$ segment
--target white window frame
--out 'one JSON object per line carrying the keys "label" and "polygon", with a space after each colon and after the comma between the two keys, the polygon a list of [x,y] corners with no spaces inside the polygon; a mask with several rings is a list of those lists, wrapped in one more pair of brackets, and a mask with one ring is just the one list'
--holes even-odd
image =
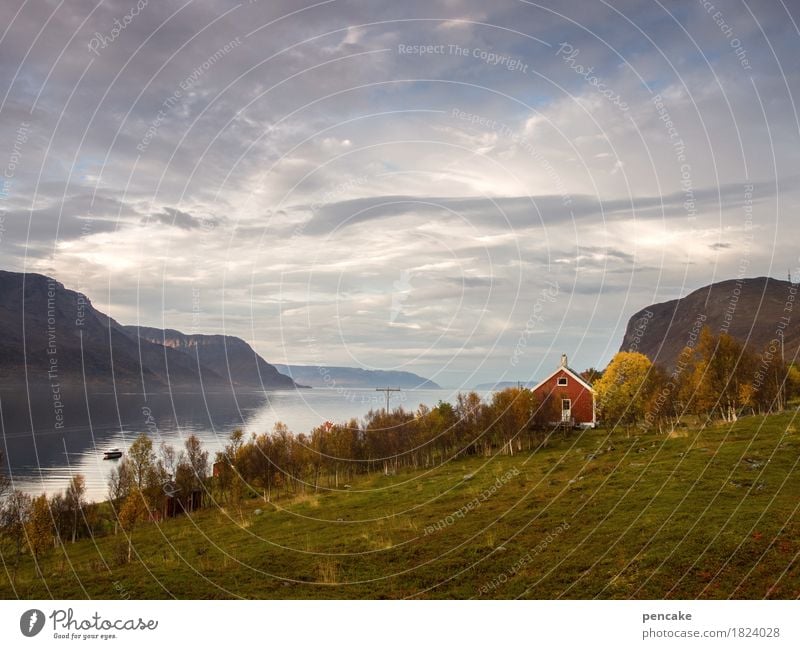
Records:
{"label": "white window frame", "polygon": [[[561,422],[568,422],[572,420],[572,400],[568,398],[562,398],[561,413]],[[569,407],[565,408],[565,403]]]}
{"label": "white window frame", "polygon": [[557,386],[559,387],[563,387],[568,385],[568,378],[564,376],[557,378]]}

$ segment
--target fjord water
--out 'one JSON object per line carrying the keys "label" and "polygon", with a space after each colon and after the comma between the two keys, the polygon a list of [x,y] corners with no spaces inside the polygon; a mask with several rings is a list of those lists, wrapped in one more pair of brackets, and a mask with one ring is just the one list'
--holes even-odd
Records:
{"label": "fjord water", "polygon": [[[117,462],[103,459],[103,451],[117,447],[124,451],[141,432],[148,433],[156,448],[163,441],[179,449],[191,433],[201,439],[213,462],[214,451],[220,450],[233,430],[240,427],[246,434],[271,432],[276,421],[284,422],[294,433],[306,432],[326,421],[341,422],[364,416],[370,410],[385,407],[385,395],[372,389],[317,389],[310,390],[259,392],[252,391],[187,393],[176,391],[171,394],[109,393],[86,394],[82,390],[62,391],[57,397],[47,392],[0,392],[0,421],[5,469],[16,487],[33,494],[44,492],[51,494],[64,489],[72,475],[79,472],[86,477],[89,500],[106,499],[108,473]],[[404,390],[391,396],[391,407],[414,409],[422,403],[432,407],[440,401],[454,401],[457,391],[441,390]]]}

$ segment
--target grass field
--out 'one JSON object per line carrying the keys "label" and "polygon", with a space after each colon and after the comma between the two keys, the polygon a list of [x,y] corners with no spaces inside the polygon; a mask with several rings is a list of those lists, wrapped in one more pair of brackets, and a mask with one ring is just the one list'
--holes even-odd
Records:
{"label": "grass field", "polygon": [[158,525],[142,525],[133,535],[135,554],[132,563],[123,563],[126,546],[123,534],[80,542],[52,552],[43,561],[43,578],[37,577],[30,558],[25,556],[13,587],[5,570],[0,570],[0,595],[5,598],[478,598],[797,598],[800,594],[800,434],[794,412],[770,417],[749,417],[734,425],[682,431],[670,437],[595,430],[558,437],[534,454],[460,459],[434,470],[388,476],[376,475],[354,482],[349,490],[317,494],[275,504],[250,499],[239,509],[215,507]]}

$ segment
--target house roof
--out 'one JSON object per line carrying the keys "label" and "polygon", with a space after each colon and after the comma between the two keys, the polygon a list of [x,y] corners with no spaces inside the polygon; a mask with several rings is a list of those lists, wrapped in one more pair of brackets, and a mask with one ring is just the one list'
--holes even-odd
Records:
{"label": "house roof", "polygon": [[532,388],[531,389],[532,391],[536,391],[545,384],[557,374],[563,371],[568,374],[592,393],[594,393],[594,389],[591,385],[581,378],[579,374],[569,367],[564,365],[561,365],[552,372],[543,380]]}

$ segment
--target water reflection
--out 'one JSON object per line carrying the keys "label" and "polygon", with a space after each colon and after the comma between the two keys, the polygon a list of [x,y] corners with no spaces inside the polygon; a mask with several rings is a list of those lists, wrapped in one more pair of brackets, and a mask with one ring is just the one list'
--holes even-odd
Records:
{"label": "water reflection", "polygon": [[[103,459],[103,452],[115,446],[125,450],[140,432],[148,433],[156,446],[164,441],[178,448],[191,433],[197,435],[212,455],[221,448],[230,432],[236,428],[243,428],[246,433],[271,431],[276,421],[284,421],[294,432],[304,432],[326,420],[339,421],[362,416],[371,409],[382,408],[384,396],[372,390],[351,389],[344,393],[334,390],[316,389],[307,391],[182,393],[145,395],[138,393],[98,393],[86,395],[83,391],[62,391],[58,401],[48,392],[0,392],[0,419],[3,449],[6,455],[6,468],[16,487],[32,493],[52,493],[64,489],[70,477],[79,472],[86,476],[88,498],[95,500],[105,499],[108,474],[115,462]],[[420,403],[434,405],[440,400],[451,400],[453,395],[445,390],[405,391],[393,397],[392,404],[414,408]]]}
{"label": "water reflection", "polygon": [[264,393],[153,394],[87,394],[61,392],[59,404],[46,392],[1,394],[2,433],[9,474],[17,487],[33,492],[52,492],[63,488],[71,475],[79,471],[87,477],[87,490],[91,498],[98,499],[105,495],[107,476],[114,462],[102,459],[104,451],[114,447],[126,448],[139,433],[147,432],[157,445],[163,440],[178,447],[189,434],[195,433],[212,452],[220,447],[220,439],[237,427],[244,426],[253,412],[264,408],[268,400]]}

